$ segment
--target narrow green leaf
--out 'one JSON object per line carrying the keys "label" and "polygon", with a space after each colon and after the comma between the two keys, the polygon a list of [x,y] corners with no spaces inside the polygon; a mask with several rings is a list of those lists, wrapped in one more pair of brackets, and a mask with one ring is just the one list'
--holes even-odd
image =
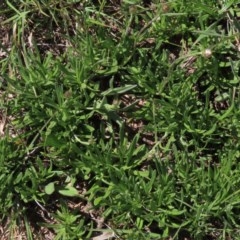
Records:
{"label": "narrow green leaf", "polygon": [[220,121],[231,115],[232,112],[234,108],[234,104],[232,104],[224,114],[218,118]]}
{"label": "narrow green leaf", "polygon": [[95,206],[99,205],[100,201],[101,203],[102,197],[98,197],[94,199],[94,204]]}
{"label": "narrow green leaf", "polygon": [[79,194],[76,188],[70,186],[66,186],[66,187],[60,190],[58,190],[58,191],[61,195],[70,197],[79,196]]}
{"label": "narrow green leaf", "polygon": [[21,171],[17,176],[15,180],[14,179],[14,184],[18,184],[22,179],[23,178],[23,174]]}
{"label": "narrow green leaf", "polygon": [[215,123],[212,128],[207,131],[203,134],[204,136],[211,135],[216,129],[217,125]]}
{"label": "narrow green leaf", "polygon": [[137,87],[137,85],[126,85],[126,86],[114,88],[111,88],[101,93],[101,95],[105,96],[109,96],[118,94],[122,94]]}

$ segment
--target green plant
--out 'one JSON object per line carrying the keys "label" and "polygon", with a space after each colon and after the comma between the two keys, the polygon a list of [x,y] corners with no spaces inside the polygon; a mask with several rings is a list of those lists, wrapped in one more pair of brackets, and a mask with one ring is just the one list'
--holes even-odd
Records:
{"label": "green plant", "polygon": [[190,5],[185,0],[169,1],[78,1],[31,1],[8,1],[0,4],[2,40],[0,48],[0,98],[0,214],[3,227],[10,230],[9,238],[13,238],[15,232],[19,232],[28,239],[42,238],[63,239],[85,239],[110,236],[121,239],[234,239],[239,237],[239,147],[240,126],[239,121],[239,15],[239,4],[234,1],[192,1]]}

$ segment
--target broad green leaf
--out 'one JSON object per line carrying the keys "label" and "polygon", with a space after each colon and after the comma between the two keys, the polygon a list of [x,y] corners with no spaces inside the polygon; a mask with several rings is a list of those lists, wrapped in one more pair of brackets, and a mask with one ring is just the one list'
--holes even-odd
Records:
{"label": "broad green leaf", "polygon": [[55,186],[54,182],[50,182],[52,183],[47,184],[44,189],[46,193],[46,194],[51,195],[55,190]]}
{"label": "broad green leaf", "polygon": [[49,146],[59,148],[65,145],[65,142],[63,140],[59,140],[56,135],[52,134],[47,136],[44,144],[45,146]]}
{"label": "broad green leaf", "polygon": [[136,67],[131,67],[127,70],[132,74],[139,74],[141,71],[141,69]]}
{"label": "broad green leaf", "polygon": [[149,176],[149,171],[148,170],[142,171],[135,170],[133,171],[134,175],[139,176],[146,178],[150,177]]}

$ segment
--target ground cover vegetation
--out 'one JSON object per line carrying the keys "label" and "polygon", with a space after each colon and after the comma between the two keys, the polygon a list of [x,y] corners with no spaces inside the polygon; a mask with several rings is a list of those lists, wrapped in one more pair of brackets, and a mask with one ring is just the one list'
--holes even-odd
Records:
{"label": "ground cover vegetation", "polygon": [[240,141],[240,121],[239,68],[240,44],[239,32],[240,4],[233,0],[164,0],[160,1],[120,0],[79,1],[73,0],[8,0],[0,2],[0,195],[1,239],[91,239],[95,240],[116,239],[238,239],[240,235]]}

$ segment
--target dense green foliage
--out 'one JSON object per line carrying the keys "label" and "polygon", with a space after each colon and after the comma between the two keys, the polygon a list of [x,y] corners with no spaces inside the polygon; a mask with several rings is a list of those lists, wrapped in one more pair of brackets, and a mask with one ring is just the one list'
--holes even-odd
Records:
{"label": "dense green foliage", "polygon": [[28,239],[46,239],[45,230],[53,231],[54,239],[88,239],[108,232],[118,239],[213,239],[238,239],[240,223],[240,141],[240,131],[239,58],[240,54],[239,23],[240,11],[237,1],[223,1],[195,0],[155,1],[107,1],[41,0],[21,1],[13,0],[0,3],[1,25],[2,36],[9,35],[8,42],[2,38],[0,61],[1,74],[0,79],[0,111],[2,131],[0,142],[0,215],[3,223],[13,236],[19,223],[24,222],[23,230]]}

